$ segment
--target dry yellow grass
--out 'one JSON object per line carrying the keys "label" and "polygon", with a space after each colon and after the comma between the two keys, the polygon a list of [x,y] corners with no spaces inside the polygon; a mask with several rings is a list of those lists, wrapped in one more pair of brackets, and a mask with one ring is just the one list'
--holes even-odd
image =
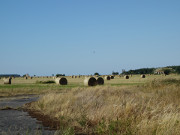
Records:
{"label": "dry yellow grass", "polygon": [[75,88],[65,93],[50,93],[43,96],[38,102],[32,103],[29,109],[39,111],[44,114],[49,116],[54,117],[60,121],[65,120],[69,126],[75,129],[80,129],[81,133],[90,134],[131,134],[148,135],[154,134],[159,135],[166,134],[171,135],[175,135],[180,134],[180,81],[175,79],[163,80],[157,80],[157,79],[142,86],[123,86],[119,87],[105,86],[101,86],[85,88]]}

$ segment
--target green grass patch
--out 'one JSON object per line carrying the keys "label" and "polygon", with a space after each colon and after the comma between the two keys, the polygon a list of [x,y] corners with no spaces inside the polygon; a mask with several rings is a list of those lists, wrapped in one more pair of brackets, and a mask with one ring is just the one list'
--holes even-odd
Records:
{"label": "green grass patch", "polygon": [[83,85],[74,84],[62,85],[58,85],[53,83],[51,84],[52,83],[47,84],[41,83],[37,83],[39,84],[19,84],[3,85],[5,84],[0,85],[0,95],[1,97],[5,96],[5,97],[9,96],[13,96],[27,94],[43,94],[45,93],[54,91],[59,92],[62,90],[69,90],[76,87],[82,87]]}
{"label": "green grass patch", "polygon": [[145,83],[118,83],[116,84],[111,84],[111,86],[126,86],[137,85],[141,85]]}
{"label": "green grass patch", "polygon": [[33,88],[31,89],[36,88],[47,88],[45,89],[50,88],[69,88],[78,87],[82,87],[80,85],[74,84],[63,85],[59,85],[48,83],[50,84],[44,83],[38,83],[36,84],[18,84],[4,85],[0,85],[0,89],[7,89],[22,88]]}
{"label": "green grass patch", "polygon": [[34,87],[41,87],[41,85],[33,84],[13,84],[9,85],[0,85],[0,89],[6,88],[4,89],[11,88],[9,89],[16,88],[21,88]]}

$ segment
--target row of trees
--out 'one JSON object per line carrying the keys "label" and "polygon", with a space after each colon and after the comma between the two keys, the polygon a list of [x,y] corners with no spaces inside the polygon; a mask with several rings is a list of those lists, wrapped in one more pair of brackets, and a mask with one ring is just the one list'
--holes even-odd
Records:
{"label": "row of trees", "polygon": [[[122,71],[121,75],[122,74],[127,74],[125,75],[136,74],[155,74],[159,71],[158,70],[162,72],[167,75],[173,73],[180,74],[180,66],[166,66],[168,67],[158,68],[144,68],[132,70],[127,71],[123,70]],[[114,72],[113,70],[112,75],[119,75],[119,72]],[[96,72],[96,73],[93,74],[95,75],[100,75],[100,74]]]}
{"label": "row of trees", "polygon": [[166,66],[168,67],[158,68],[145,68],[132,70],[126,71],[125,70],[121,73],[124,74],[153,74],[157,73],[157,70],[159,70],[163,72],[168,75],[168,74],[173,73],[180,74],[180,66]]}
{"label": "row of trees", "polygon": [[170,72],[180,74],[180,66],[167,66],[167,68],[171,68],[174,69]]}
{"label": "row of trees", "polygon": [[122,74],[154,74],[155,68],[144,68],[140,69],[132,70],[122,72]]}

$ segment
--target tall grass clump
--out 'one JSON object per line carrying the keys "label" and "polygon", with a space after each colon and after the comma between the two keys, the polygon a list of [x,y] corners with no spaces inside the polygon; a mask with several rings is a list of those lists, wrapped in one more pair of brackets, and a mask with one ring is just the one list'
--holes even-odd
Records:
{"label": "tall grass clump", "polygon": [[66,93],[50,93],[43,96],[39,101],[32,103],[28,108],[32,110],[38,111],[46,115],[48,115],[61,121],[62,119],[66,121],[66,126],[69,128],[74,129],[74,132],[78,133],[87,134],[113,134],[144,135],[150,135],[154,134],[159,135],[165,134],[172,135],[180,134],[180,89],[179,80],[155,80],[143,86],[123,86],[119,87],[105,86],[101,86],[85,88],[75,88],[71,90]]}

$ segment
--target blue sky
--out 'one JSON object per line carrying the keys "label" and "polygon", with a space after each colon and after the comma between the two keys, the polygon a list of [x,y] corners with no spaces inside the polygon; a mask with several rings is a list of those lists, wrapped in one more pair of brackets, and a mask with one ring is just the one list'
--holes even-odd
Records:
{"label": "blue sky", "polygon": [[180,65],[180,7],[180,0],[121,0],[36,0],[0,0],[0,7],[0,74],[11,73],[37,75],[50,75],[58,73],[62,73],[67,75],[76,74],[93,74],[97,72],[101,74],[109,74],[113,71],[121,72],[122,69],[132,69],[152,67],[160,67],[174,65]]}

